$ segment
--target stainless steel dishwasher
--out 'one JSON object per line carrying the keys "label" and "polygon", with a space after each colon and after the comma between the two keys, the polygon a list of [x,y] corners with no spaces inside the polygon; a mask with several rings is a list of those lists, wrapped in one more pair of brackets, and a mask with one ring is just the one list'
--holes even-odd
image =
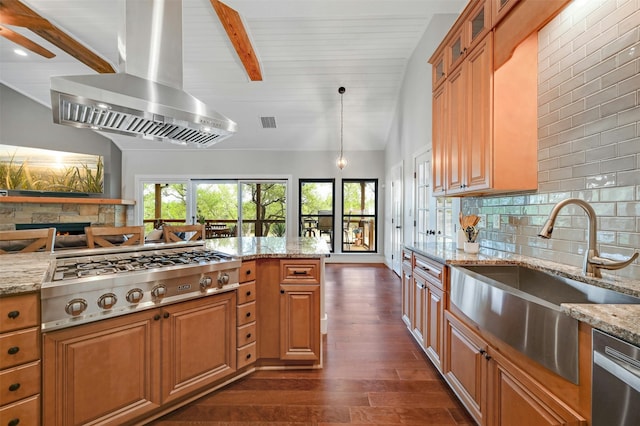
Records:
{"label": "stainless steel dishwasher", "polygon": [[640,426],[640,348],[595,329],[593,329],[593,359],[592,372],[593,376],[592,391],[592,426]]}

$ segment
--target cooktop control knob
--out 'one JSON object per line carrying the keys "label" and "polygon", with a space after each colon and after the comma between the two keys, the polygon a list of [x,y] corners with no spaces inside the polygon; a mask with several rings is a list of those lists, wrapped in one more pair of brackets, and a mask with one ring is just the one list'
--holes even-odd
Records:
{"label": "cooktop control knob", "polygon": [[218,281],[217,279],[218,284],[218,288],[223,288],[221,287],[229,283],[229,275],[225,272],[221,272],[218,276]]}
{"label": "cooktop control knob", "polygon": [[67,314],[74,316],[80,315],[81,313],[85,311],[88,306],[86,299],[76,298],[69,301],[65,307],[65,310]]}
{"label": "cooktop control knob", "polygon": [[154,287],[151,291],[151,295],[156,298],[163,298],[166,293],[166,286],[163,284],[159,284]]}
{"label": "cooktop control knob", "polygon": [[117,302],[117,298],[115,294],[113,293],[107,293],[100,296],[97,302],[98,306],[103,309],[107,310],[112,308],[116,303]]}
{"label": "cooktop control knob", "polygon": [[203,276],[200,281],[200,286],[201,290],[205,290],[212,285],[212,278],[209,276]]}
{"label": "cooktop control knob", "polygon": [[136,304],[141,301],[144,295],[143,290],[139,288],[135,288],[130,290],[129,290],[126,295],[126,299],[129,303]]}

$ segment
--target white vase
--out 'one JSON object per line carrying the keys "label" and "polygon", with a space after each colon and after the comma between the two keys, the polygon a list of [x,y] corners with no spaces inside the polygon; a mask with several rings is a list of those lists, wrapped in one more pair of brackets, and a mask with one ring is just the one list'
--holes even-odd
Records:
{"label": "white vase", "polygon": [[464,245],[467,241],[467,237],[465,233],[462,229],[458,229],[457,234],[457,248],[458,250],[462,250],[464,249]]}
{"label": "white vase", "polygon": [[479,252],[479,243],[477,242],[465,242],[464,245],[464,250],[467,254],[468,253],[474,254]]}

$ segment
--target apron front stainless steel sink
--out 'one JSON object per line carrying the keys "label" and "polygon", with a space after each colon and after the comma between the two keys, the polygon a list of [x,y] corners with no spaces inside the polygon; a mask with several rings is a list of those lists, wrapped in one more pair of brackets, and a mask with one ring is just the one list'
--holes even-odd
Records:
{"label": "apron front stainless steel sink", "polygon": [[635,297],[522,266],[512,265],[481,265],[477,266],[451,266],[451,303],[482,328],[545,367],[574,383],[578,384],[578,321],[562,312],[560,305],[564,303],[584,303],[639,304],[640,298]]}

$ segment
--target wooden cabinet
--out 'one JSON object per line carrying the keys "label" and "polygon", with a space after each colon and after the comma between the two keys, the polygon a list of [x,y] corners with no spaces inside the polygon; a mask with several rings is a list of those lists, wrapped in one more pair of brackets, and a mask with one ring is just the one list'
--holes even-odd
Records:
{"label": "wooden cabinet", "polygon": [[414,307],[414,293],[415,291],[412,278],[412,252],[404,250],[403,252],[401,293],[402,291],[402,319],[410,330],[411,330]]}
{"label": "wooden cabinet", "polygon": [[31,424],[36,425],[40,423],[40,358],[39,295],[33,293],[0,298],[0,365],[0,424],[5,425]]}
{"label": "wooden cabinet", "polygon": [[[449,68],[444,82],[433,88],[433,171],[434,195],[462,196],[537,189],[537,33],[522,41],[507,62],[498,71],[494,66],[494,35],[492,28],[490,1],[471,1],[461,16],[430,60],[436,78],[435,64],[444,52]],[[460,44],[463,51],[454,52]]]}
{"label": "wooden cabinet", "polygon": [[458,397],[478,424],[482,425],[486,424],[485,418],[486,406],[486,372],[487,366],[485,358],[487,351],[487,343],[450,313],[445,311],[445,342],[443,366],[443,373],[445,378]]}
{"label": "wooden cabinet", "polygon": [[498,24],[509,12],[513,6],[521,0],[491,0],[491,19],[494,26]]}
{"label": "wooden cabinet", "polygon": [[320,264],[318,260],[281,260],[280,309],[280,360],[315,361],[320,361],[320,278],[319,274]]}
{"label": "wooden cabinet", "polygon": [[478,424],[483,425],[507,426],[516,424],[545,425],[586,425],[587,421],[558,398],[552,392],[521,369],[517,367],[505,356],[491,346],[478,334],[447,310],[445,314],[445,346],[443,367],[444,377]]}
{"label": "wooden cabinet", "polygon": [[256,362],[257,356],[257,332],[256,321],[257,317],[256,290],[256,261],[246,261],[242,263],[240,271],[240,285],[237,291],[238,314],[237,323],[237,368],[239,369]]}
{"label": "wooden cabinet", "polygon": [[416,340],[437,369],[441,371],[441,364],[443,345],[443,319],[446,296],[445,290],[446,282],[446,270],[444,265],[419,254],[407,251],[403,253],[403,276],[402,280],[403,320]]}
{"label": "wooden cabinet", "polygon": [[43,420],[46,425],[84,424],[89,423],[122,424],[169,405],[174,401],[221,379],[235,371],[236,359],[235,292],[228,292],[194,300],[47,333],[43,337],[44,364],[43,369]]}

